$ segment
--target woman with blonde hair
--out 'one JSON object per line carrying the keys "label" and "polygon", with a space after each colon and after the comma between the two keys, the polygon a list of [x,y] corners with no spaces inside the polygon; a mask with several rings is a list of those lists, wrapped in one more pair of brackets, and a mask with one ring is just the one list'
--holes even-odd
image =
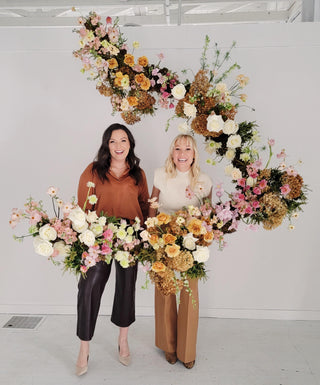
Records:
{"label": "woman with blonde hair", "polygon": [[[152,194],[151,198],[157,198],[161,212],[172,214],[184,206],[192,205],[199,206],[201,199],[207,198],[211,199],[212,187],[211,178],[200,171],[197,146],[195,139],[191,136],[182,134],[177,136],[173,141],[170,147],[169,154],[164,167],[155,170]],[[155,345],[164,351],[166,360],[172,365],[179,359],[188,370],[194,366],[196,355],[196,347],[199,312],[198,289],[198,279],[189,279],[189,286],[192,291],[192,298],[186,290],[181,290],[179,307],[177,310],[176,295],[164,295],[155,287]],[[155,216],[158,211],[154,208],[149,208],[149,216]],[[196,305],[192,304],[192,299],[196,300]],[[187,194],[191,190],[193,194]]]}

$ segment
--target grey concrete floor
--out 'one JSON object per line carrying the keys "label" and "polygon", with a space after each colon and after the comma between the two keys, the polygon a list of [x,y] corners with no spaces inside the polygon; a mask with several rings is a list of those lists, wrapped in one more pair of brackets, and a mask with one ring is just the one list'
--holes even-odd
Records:
{"label": "grey concrete floor", "polygon": [[196,365],[189,371],[179,362],[172,366],[165,361],[163,353],[154,346],[154,317],[138,317],[135,323],[130,327],[129,342],[132,358],[132,365],[126,368],[117,361],[117,344],[118,328],[111,323],[109,317],[103,316],[99,317],[94,338],[91,343],[89,370],[85,375],[79,378],[75,376],[74,372],[79,343],[75,333],[76,317],[63,315],[46,315],[38,327],[33,330],[2,328],[12,315],[8,314],[0,314],[0,385],[70,385],[77,384],[100,385],[106,384],[115,385],[199,385],[213,384],[218,385],[320,385],[320,321],[285,321],[230,319],[200,318],[199,327]]}

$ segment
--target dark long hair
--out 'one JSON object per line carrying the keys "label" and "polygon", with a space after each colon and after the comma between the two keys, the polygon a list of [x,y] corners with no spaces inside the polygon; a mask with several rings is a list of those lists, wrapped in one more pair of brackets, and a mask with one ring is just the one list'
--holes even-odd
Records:
{"label": "dark long hair", "polygon": [[135,141],[133,136],[129,129],[123,125],[118,123],[114,123],[109,126],[105,131],[102,138],[102,143],[99,149],[96,157],[93,163],[92,172],[96,172],[102,182],[108,179],[107,173],[109,170],[111,163],[111,156],[109,146],[109,141],[112,135],[112,132],[118,130],[123,130],[127,134],[130,144],[130,148],[126,160],[130,169],[129,174],[135,181],[137,185],[141,179],[141,168],[139,167],[140,159],[135,155],[134,151],[135,145]]}

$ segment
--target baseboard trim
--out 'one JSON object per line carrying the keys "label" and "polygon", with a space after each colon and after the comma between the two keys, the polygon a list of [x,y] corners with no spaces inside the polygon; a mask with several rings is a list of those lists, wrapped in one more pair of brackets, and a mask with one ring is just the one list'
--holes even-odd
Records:
{"label": "baseboard trim", "polygon": [[[243,309],[221,308],[214,308],[212,309],[200,309],[200,317],[219,318],[257,319],[290,320],[320,320],[320,310],[304,310],[262,309]],[[47,314],[76,315],[76,306],[70,306],[38,304],[12,304],[8,305],[0,305],[0,313],[5,314]],[[149,306],[145,307],[138,306],[136,309],[136,316],[154,316],[154,308]],[[102,315],[111,315],[111,307],[101,306],[100,313]]]}

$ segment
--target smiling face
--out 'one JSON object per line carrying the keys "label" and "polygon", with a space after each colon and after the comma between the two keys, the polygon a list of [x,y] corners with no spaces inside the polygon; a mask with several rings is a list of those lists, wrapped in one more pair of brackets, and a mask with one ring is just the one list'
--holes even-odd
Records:
{"label": "smiling face", "polygon": [[130,149],[130,142],[126,133],[124,130],[118,129],[120,130],[114,130],[112,133],[108,143],[111,157],[111,159],[118,162],[119,161],[123,161],[125,162]]}
{"label": "smiling face", "polygon": [[191,144],[186,138],[182,138],[182,139],[176,141],[172,153],[172,158],[174,163],[176,167],[180,172],[184,172],[189,171],[190,168],[193,162],[195,153],[193,148]]}

